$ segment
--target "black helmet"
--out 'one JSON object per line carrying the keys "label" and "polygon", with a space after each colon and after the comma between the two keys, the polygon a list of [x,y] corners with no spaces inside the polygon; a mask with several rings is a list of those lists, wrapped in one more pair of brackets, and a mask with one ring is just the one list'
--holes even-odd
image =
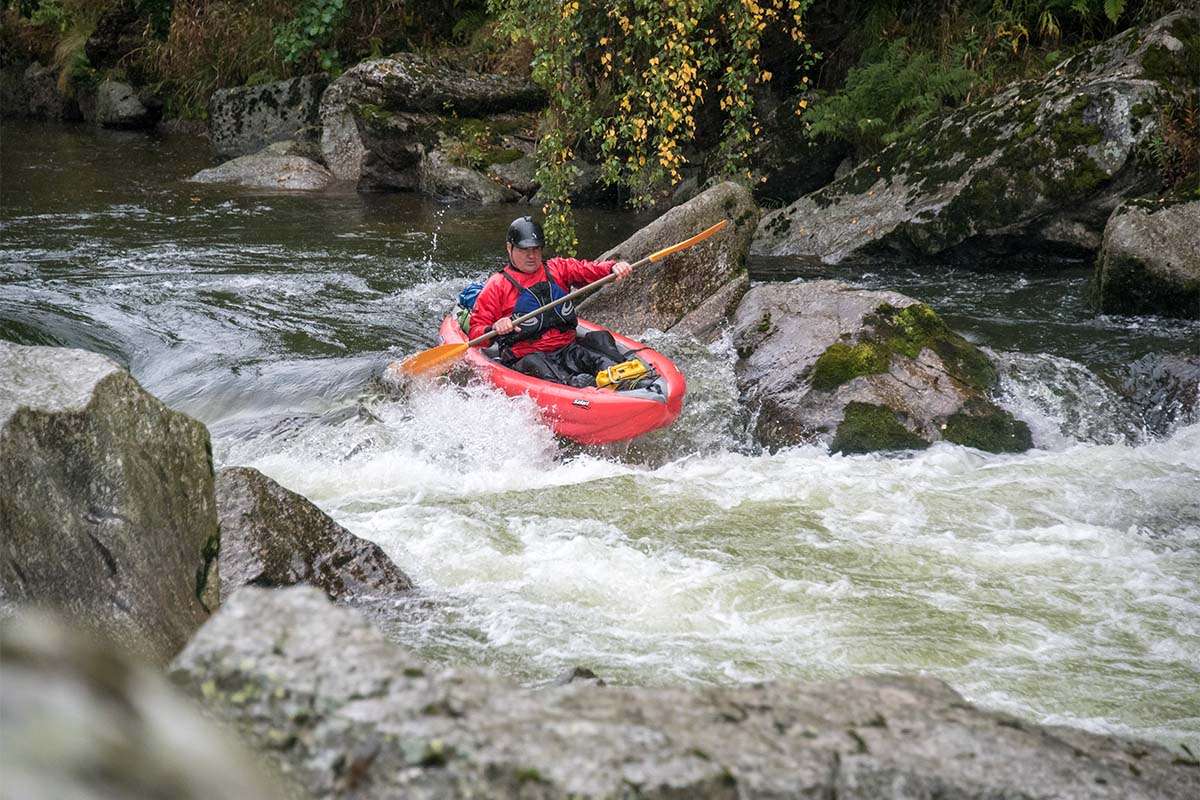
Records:
{"label": "black helmet", "polygon": [[507,242],[518,248],[525,248],[544,247],[545,239],[542,227],[529,216],[524,216],[513,221],[508,228],[507,237]]}

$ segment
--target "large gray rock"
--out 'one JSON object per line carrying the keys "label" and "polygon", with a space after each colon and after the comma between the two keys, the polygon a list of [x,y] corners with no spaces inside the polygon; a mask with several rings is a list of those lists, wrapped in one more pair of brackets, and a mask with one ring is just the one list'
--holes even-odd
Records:
{"label": "large gray rock", "polygon": [[1105,228],[1102,248],[1097,258],[1092,288],[1097,305],[1103,312],[1121,314],[1154,314],[1200,320],[1200,200],[1159,203],[1149,199],[1126,202],[1114,211]]}
{"label": "large gray rock", "polygon": [[307,499],[288,490],[253,468],[233,467],[218,471],[215,490],[222,537],[220,568],[223,595],[245,585],[276,587],[308,583],[323,589],[333,599],[391,596],[411,591],[413,582],[374,543],[361,539],[336,523]]}
{"label": "large gray rock", "polygon": [[1176,12],[1145,28],[1129,30],[1061,64],[1038,81],[1024,82],[930,122],[913,136],[895,143],[836,182],[762,218],[752,249],[755,254],[816,257],[826,263],[894,261],[897,257],[1004,260],[1043,253],[1085,256],[1098,249],[1105,220],[1122,197],[1145,191],[1158,180],[1152,165],[1137,155],[1158,132],[1158,109],[1170,99],[1194,91],[1195,38],[1199,16],[1194,9]]}
{"label": "large gray rock", "polygon": [[319,118],[320,98],[328,84],[328,77],[324,72],[272,83],[221,90],[212,95],[208,107],[210,140],[218,156],[226,158],[256,153],[270,143],[295,138],[306,128],[317,125]]}
{"label": "large gray rock", "polygon": [[420,188],[423,193],[443,199],[467,200],[487,205],[516,201],[519,197],[517,192],[500,182],[479,171],[452,163],[441,149],[431,149],[420,162]]}
{"label": "large gray rock", "polygon": [[193,702],[168,683],[157,670],[144,666],[48,615],[26,613],[0,625],[0,769],[3,797],[24,800],[119,800],[127,798],[172,798],[178,800],[210,800],[214,798],[276,798],[281,796],[267,772],[250,758],[244,747],[206,720]]}
{"label": "large gray rock", "polygon": [[537,690],[519,688],[476,669],[437,669],[389,642],[353,610],[332,606],[317,590],[300,587],[275,592],[250,588],[237,591],[173,663],[174,678],[296,775],[315,797],[404,798],[736,798],[835,797],[845,800],[932,798],[1183,799],[1200,793],[1200,769],[1157,746],[1036,725],[973,707],[942,681],[919,677],[865,677],[808,685],[779,683],[732,688],[662,689],[603,687],[583,681]]}
{"label": "large gray rock", "polygon": [[109,80],[101,83],[97,90],[95,101],[95,122],[102,127],[117,129],[142,129],[154,127],[160,116],[161,107],[156,105],[147,106],[133,87],[124,83]]}
{"label": "large gray rock", "polygon": [[360,189],[393,189],[421,191],[421,169],[426,153],[440,145],[448,126],[461,126],[467,118],[477,120],[512,112],[533,111],[544,105],[544,96],[534,84],[504,76],[470,72],[452,64],[437,61],[412,53],[401,53],[390,57],[365,61],[353,67],[331,84],[322,97],[320,108],[322,152],[336,179],[355,182]]}
{"label": "large gray rock", "polygon": [[712,338],[724,323],[749,285],[745,265],[750,241],[760,213],[748,190],[736,183],[724,182],[669,211],[602,256],[602,259],[635,261],[692,236],[725,218],[731,225],[704,242],[655,263],[643,265],[624,281],[611,283],[580,304],[581,315],[632,336],[648,329],[671,330],[700,338]]}
{"label": "large gray rock", "polygon": [[1028,427],[995,405],[986,397],[998,378],[990,358],[947,327],[931,308],[899,293],[858,290],[833,280],[794,284],[769,284],[753,287],[741,301],[734,318],[734,343],[739,355],[736,371],[741,396],[757,413],[756,433],[759,441],[771,448],[816,441],[829,442],[832,450],[847,453],[922,448],[940,439],[995,452],[1020,451],[1032,446]]}
{"label": "large gray rock", "polygon": [[98,631],[119,647],[160,664],[170,660],[219,602],[218,552],[219,531],[213,493],[213,472],[209,435],[203,424],[170,409],[140,387],[132,377],[109,358],[79,350],[18,346],[0,341],[0,599],[59,608],[72,621]]}
{"label": "large gray rock", "polygon": [[291,155],[278,155],[265,150],[264,152],[236,158],[214,167],[200,171],[187,180],[202,183],[229,183],[249,188],[287,190],[318,190],[326,188],[333,180],[329,170],[308,158]]}

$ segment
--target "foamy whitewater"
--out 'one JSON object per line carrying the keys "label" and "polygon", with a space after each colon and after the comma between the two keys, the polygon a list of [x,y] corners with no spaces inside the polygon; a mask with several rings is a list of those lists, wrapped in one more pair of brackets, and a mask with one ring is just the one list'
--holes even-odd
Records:
{"label": "foamy whitewater", "polygon": [[[436,327],[465,283],[495,269],[513,207],[447,207],[405,195],[247,193],[183,182],[208,162],[208,148],[75,126],[58,128],[6,121],[0,211],[0,339],[101,351],[120,361],[151,393],[208,425],[218,466],[251,465],[312,500],[352,531],[379,543],[420,586],[415,599],[368,606],[390,636],[436,662],[480,664],[533,685],[582,664],[612,683],[725,684],[762,680],[806,680],[877,671],[927,672],[943,678],[973,701],[1033,719],[1195,745],[1200,730],[1200,424],[1152,396],[1140,407],[1121,387],[1132,363],[1150,353],[1197,353],[1200,325],[1170,320],[1094,317],[1082,303],[1087,269],[991,274],[897,266],[867,274],[832,274],[870,288],[895,288],[931,304],[953,327],[991,350],[1001,368],[1000,402],[1032,427],[1037,450],[1000,457],[945,444],[914,454],[842,457],[815,446],[763,453],[748,434],[753,422],[737,400],[730,342],[709,346],[651,332],[645,340],[678,361],[690,385],[683,414],[673,426],[619,448],[588,450],[556,441],[529,400],[511,399],[460,374],[393,394],[375,379],[388,360],[433,345]],[[586,211],[578,212],[582,254],[601,253],[647,221],[628,214]]]}

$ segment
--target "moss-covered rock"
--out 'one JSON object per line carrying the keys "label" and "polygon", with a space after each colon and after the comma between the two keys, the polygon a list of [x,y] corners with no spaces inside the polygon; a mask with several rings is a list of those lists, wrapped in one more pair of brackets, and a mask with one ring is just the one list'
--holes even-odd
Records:
{"label": "moss-covered rock", "polygon": [[949,417],[943,431],[943,439],[954,443],[994,453],[1005,453],[1022,452],[1032,447],[1032,435],[1027,424],[1014,418],[1008,413],[994,407],[970,402],[965,409]]}
{"label": "moss-covered rock", "polygon": [[858,376],[886,372],[891,361],[891,350],[885,345],[872,341],[863,341],[852,345],[842,342],[836,342],[828,347],[813,365],[810,377],[813,388],[819,391],[830,391]]}
{"label": "moss-covered rock", "polygon": [[1141,200],[1125,203],[1112,213],[1105,230],[1103,245],[1097,259],[1090,295],[1101,312],[1120,314],[1154,314],[1200,320],[1200,200],[1183,197],[1160,200]]}
{"label": "moss-covered rock", "polygon": [[846,405],[843,419],[838,426],[830,447],[831,452],[847,454],[927,448],[931,444],[908,429],[897,420],[895,411],[885,406],[856,402]]}
{"label": "moss-covered rock", "polygon": [[1028,428],[987,399],[997,380],[997,371],[987,355],[948,327],[932,308],[898,293],[858,290],[831,280],[800,284],[766,285],[750,289],[739,306],[734,320],[734,344],[739,357],[737,372],[742,397],[757,414],[756,434],[763,444],[772,448],[813,441],[829,441],[834,450],[847,453],[919,448],[961,432],[961,443],[999,453],[1030,447]]}
{"label": "moss-covered rock", "polygon": [[1061,64],[1037,80],[1021,83],[999,94],[969,104],[929,123],[914,135],[894,143],[835,182],[763,218],[754,241],[753,253],[815,257],[829,263],[894,261],[899,258],[955,260],[1010,264],[1015,259],[1047,254],[1083,257],[1098,249],[1105,220],[1121,197],[1144,192],[1159,181],[1154,164],[1139,155],[1158,130],[1158,108],[1195,90],[1193,33],[1200,15],[1193,9],[1175,12],[1140,30],[1130,30]]}
{"label": "moss-covered rock", "polygon": [[[445,182],[431,178],[430,171],[441,172],[440,164],[479,174],[483,181],[491,181],[481,172],[492,165],[519,159],[526,151],[507,138],[529,122],[527,115],[545,104],[541,90],[529,82],[505,76],[472,72],[458,65],[411,53],[400,53],[389,57],[365,61],[350,69],[331,84],[322,97],[320,109],[322,152],[336,179],[355,182],[361,190],[407,190],[468,199],[494,198],[495,192],[477,192],[484,184],[461,175]],[[436,150],[444,154],[431,166],[426,155]],[[460,187],[469,184],[474,188],[467,191],[446,191],[447,186]],[[517,194],[497,185],[507,199],[517,199]]]}

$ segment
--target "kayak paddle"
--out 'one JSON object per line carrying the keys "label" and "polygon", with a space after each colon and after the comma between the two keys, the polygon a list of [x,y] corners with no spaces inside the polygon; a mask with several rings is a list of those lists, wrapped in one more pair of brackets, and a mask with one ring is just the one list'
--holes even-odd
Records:
{"label": "kayak paddle", "polygon": [[[432,373],[446,368],[465,353],[470,347],[488,340],[498,335],[494,329],[464,343],[452,343],[440,345],[409,357],[398,365],[399,371],[409,375]],[[729,221],[724,219],[688,239],[657,251],[631,265],[634,268],[652,262],[660,261],[668,256],[697,244],[725,228]],[[569,293],[553,301],[514,319],[514,326],[518,326],[524,321],[615,279],[617,274],[613,273]],[[394,361],[388,368],[395,370],[398,366]]]}

